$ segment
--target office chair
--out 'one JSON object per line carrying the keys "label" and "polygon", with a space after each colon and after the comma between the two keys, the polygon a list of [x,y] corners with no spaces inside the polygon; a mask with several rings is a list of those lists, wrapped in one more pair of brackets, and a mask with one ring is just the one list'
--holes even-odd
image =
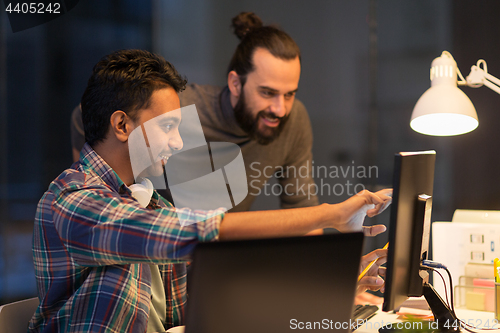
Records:
{"label": "office chair", "polygon": [[35,312],[39,304],[39,301],[37,297],[28,299],[15,302],[0,306],[0,333],[27,333],[28,323]]}

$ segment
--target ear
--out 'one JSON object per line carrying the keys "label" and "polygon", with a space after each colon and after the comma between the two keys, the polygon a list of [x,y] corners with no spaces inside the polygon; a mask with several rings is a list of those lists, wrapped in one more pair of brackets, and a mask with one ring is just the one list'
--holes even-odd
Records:
{"label": "ear", "polygon": [[230,71],[228,75],[227,84],[228,82],[228,87],[232,95],[237,98],[240,96],[242,87],[240,78],[238,74],[234,71]]}
{"label": "ear", "polygon": [[133,129],[132,121],[124,111],[118,110],[111,115],[110,119],[110,123],[111,127],[110,130],[110,134],[115,136],[118,140],[122,142],[126,142],[129,136]]}

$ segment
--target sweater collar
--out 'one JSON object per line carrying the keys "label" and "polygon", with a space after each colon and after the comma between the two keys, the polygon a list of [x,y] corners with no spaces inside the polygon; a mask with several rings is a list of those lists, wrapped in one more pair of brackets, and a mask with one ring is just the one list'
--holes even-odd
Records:
{"label": "sweater collar", "polygon": [[234,109],[231,104],[230,97],[230,92],[228,86],[225,86],[222,90],[220,94],[220,105],[224,118],[228,123],[231,129],[232,134],[238,137],[243,138],[249,139],[248,135],[240,126],[237,121],[235,116]]}

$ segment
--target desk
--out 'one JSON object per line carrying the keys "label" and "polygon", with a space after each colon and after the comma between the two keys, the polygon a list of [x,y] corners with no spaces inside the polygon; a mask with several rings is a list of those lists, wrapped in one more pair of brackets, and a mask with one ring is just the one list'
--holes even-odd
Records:
{"label": "desk", "polygon": [[[471,325],[476,326],[480,326],[486,328],[490,328],[490,330],[486,330],[481,332],[500,332],[500,324],[496,324],[493,312],[484,312],[461,309],[456,309],[456,313],[459,319],[466,322]],[[362,326],[357,329],[354,333],[378,333],[378,329],[382,326],[384,326],[390,323],[402,322],[402,320],[398,319],[396,314],[384,312],[379,310],[375,316]],[[167,331],[167,333],[184,333],[184,326],[181,327],[174,327]],[[495,328],[492,331],[491,328]],[[486,327],[484,327],[486,323]]]}
{"label": "desk", "polygon": [[[459,319],[471,325],[491,329],[483,332],[500,332],[500,326],[494,318],[494,312],[484,312],[461,309],[456,309],[456,314]],[[379,310],[380,311],[366,323],[355,331],[355,333],[377,333],[380,327],[390,323],[403,322],[398,319],[396,314],[384,312]]]}

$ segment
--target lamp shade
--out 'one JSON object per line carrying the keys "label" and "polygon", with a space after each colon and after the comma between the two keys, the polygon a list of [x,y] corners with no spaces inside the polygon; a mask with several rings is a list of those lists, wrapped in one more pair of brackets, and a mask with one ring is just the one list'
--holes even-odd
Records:
{"label": "lamp shade", "polygon": [[441,136],[449,136],[463,134],[474,130],[478,125],[477,113],[472,103],[465,93],[455,86],[438,85],[430,88],[421,96],[414,108],[410,124],[411,128],[417,132],[428,135]]}
{"label": "lamp shade", "polygon": [[472,103],[465,93],[457,87],[457,68],[456,63],[450,54],[445,51],[441,56],[433,61],[431,68],[431,87],[420,97],[415,106],[412,115],[410,124],[411,128],[417,132],[428,135],[441,136],[447,136],[463,134],[474,130],[478,125],[478,120],[476,111]]}

